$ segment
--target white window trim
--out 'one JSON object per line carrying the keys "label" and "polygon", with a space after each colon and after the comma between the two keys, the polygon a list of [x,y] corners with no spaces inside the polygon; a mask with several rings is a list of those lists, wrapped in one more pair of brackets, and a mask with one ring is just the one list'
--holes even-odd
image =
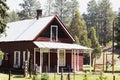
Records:
{"label": "white window trim", "polygon": [[55,27],[56,27],[56,41],[58,41],[58,26],[56,25],[51,25],[50,34],[50,40],[53,41],[52,38],[52,28]]}
{"label": "white window trim", "polygon": [[[15,68],[19,68],[20,66],[20,51],[14,51],[14,63],[13,67]],[[16,55],[18,52],[18,65],[15,64],[16,60]]]}
{"label": "white window trim", "polygon": [[24,68],[25,56],[26,51],[23,51],[23,63],[22,68]]}

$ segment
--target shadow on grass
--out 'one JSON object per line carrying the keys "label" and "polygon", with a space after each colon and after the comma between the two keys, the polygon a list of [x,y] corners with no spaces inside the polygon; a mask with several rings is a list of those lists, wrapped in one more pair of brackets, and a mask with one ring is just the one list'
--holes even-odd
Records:
{"label": "shadow on grass", "polygon": [[22,75],[16,75],[12,77],[15,78],[22,78],[31,79],[31,77],[27,76],[29,77],[25,77]]}
{"label": "shadow on grass", "polygon": [[12,78],[24,78],[24,76],[22,75],[16,75]]}

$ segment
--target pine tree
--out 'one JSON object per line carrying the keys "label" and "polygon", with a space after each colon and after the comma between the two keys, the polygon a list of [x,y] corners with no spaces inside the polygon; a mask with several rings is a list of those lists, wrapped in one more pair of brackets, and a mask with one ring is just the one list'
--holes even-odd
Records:
{"label": "pine tree", "polygon": [[6,23],[5,18],[8,16],[7,11],[9,9],[6,3],[6,0],[0,0],[0,34],[4,32],[6,27]]}
{"label": "pine tree", "polygon": [[91,47],[93,50],[94,57],[95,56],[100,57],[101,53],[101,49],[100,45],[96,36],[96,32],[94,27],[91,27],[90,31],[88,35],[89,39],[91,39]]}
{"label": "pine tree", "polygon": [[54,14],[57,15],[58,15],[58,16],[61,20],[66,26],[69,26],[73,17],[74,17],[75,9],[76,11],[79,6],[79,4],[77,0],[55,0],[55,1],[53,5],[54,9]]}
{"label": "pine tree", "polygon": [[[79,40],[80,45],[87,46],[91,45],[89,43],[89,42],[87,34],[87,31],[85,22],[81,16],[80,15],[79,11],[77,10],[75,13],[75,17],[73,19],[69,28],[70,32],[72,32],[72,33],[74,36],[75,37],[76,35]],[[78,41],[77,40],[77,42],[78,42]]]}
{"label": "pine tree", "polygon": [[18,13],[20,18],[23,20],[24,19],[34,18],[36,15],[36,10],[39,9],[40,9],[40,5],[39,1],[35,0],[23,0],[23,3],[20,3],[20,6],[24,9]]}
{"label": "pine tree", "polygon": [[[98,3],[99,7],[99,13],[101,16],[102,23],[101,28],[101,32],[99,34],[101,41],[101,42],[105,47],[109,41],[112,40],[112,23],[115,16],[114,17],[114,13],[111,7],[111,5],[110,0],[102,0],[102,1]],[[104,35],[104,36],[103,37],[103,35]]]}
{"label": "pine tree", "polygon": [[54,10],[53,3],[54,5],[54,0],[47,0],[46,4],[45,5],[45,14],[43,15],[48,16],[54,15]]}
{"label": "pine tree", "polygon": [[7,19],[7,22],[11,22],[18,21],[20,19],[16,11],[12,11],[8,13],[9,17],[7,17],[6,21]]}
{"label": "pine tree", "polygon": [[120,10],[119,8],[119,12],[117,16],[117,22],[115,27],[114,25],[115,29],[115,42],[117,43],[116,48],[119,54],[120,52]]}
{"label": "pine tree", "polygon": [[95,0],[90,0],[88,4],[88,9],[87,7],[88,13],[89,14],[85,14],[83,15],[87,25],[88,29],[88,32],[92,26],[95,28],[97,33],[96,32],[97,38],[98,38],[101,45],[106,46],[107,43],[112,40],[112,22],[114,18],[114,13],[111,7],[111,5],[110,0],[102,0],[97,3]]}
{"label": "pine tree", "polygon": [[88,8],[87,9],[88,13],[88,17],[89,21],[87,22],[91,22],[90,26],[88,28],[90,29],[91,26],[95,26],[96,28],[96,23],[94,22],[98,22],[96,20],[98,13],[97,15],[98,11],[98,6],[95,0],[91,0],[88,4]]}

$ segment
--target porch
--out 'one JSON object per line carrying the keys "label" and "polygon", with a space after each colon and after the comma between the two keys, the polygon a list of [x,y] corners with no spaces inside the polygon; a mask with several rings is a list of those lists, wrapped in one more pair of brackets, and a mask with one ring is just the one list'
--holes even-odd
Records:
{"label": "porch", "polygon": [[60,43],[46,42],[34,42],[34,45],[35,43],[38,47],[39,48],[34,48],[34,71],[37,68],[38,73],[49,72],[57,72],[57,73],[61,72],[61,69],[65,70],[63,71],[66,72],[81,72],[83,68],[83,53],[90,53],[91,55],[90,51],[91,53],[91,49],[86,47],[81,46],[73,44]]}

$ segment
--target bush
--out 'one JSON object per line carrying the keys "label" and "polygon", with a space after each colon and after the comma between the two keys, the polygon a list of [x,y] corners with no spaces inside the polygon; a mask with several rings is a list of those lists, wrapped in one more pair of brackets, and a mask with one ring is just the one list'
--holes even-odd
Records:
{"label": "bush", "polygon": [[98,79],[95,80],[107,80],[107,77],[103,75],[105,74],[102,72],[100,72],[100,75]]}
{"label": "bush", "polygon": [[49,80],[49,75],[48,74],[44,74],[41,76],[41,80]]}
{"label": "bush", "polygon": [[83,80],[88,80],[87,71],[85,71],[85,74]]}
{"label": "bush", "polygon": [[3,53],[0,49],[0,60],[2,60],[4,56],[4,51]]}
{"label": "bush", "polygon": [[33,80],[39,80],[37,76],[35,74],[32,79]]}

